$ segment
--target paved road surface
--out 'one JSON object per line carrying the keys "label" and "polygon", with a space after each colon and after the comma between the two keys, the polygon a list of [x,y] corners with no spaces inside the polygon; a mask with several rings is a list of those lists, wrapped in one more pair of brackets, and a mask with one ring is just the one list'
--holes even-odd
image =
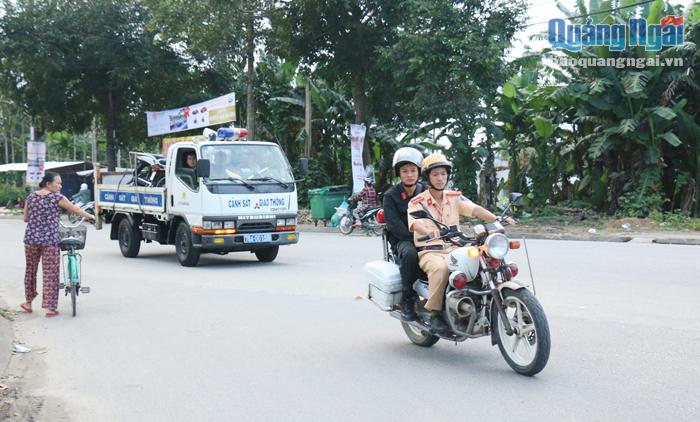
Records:
{"label": "paved road surface", "polygon": [[[299,245],[283,248],[274,264],[261,264],[251,254],[205,255],[197,268],[180,267],[171,247],[147,244],[137,259],[123,258],[106,230],[97,232],[90,228],[83,266],[84,276],[93,293],[80,297],[78,318],[69,317],[69,300],[61,298],[60,317],[46,320],[41,312],[18,316],[15,326],[20,336],[34,352],[33,394],[44,399],[38,420],[52,421],[52,415],[62,415],[63,420],[80,421],[356,421],[478,420],[541,421],[697,420],[700,415],[700,367],[697,356],[700,349],[700,259],[700,246],[683,246],[530,240],[529,245],[538,295],[548,315],[552,338],[550,363],[540,375],[529,379],[513,372],[486,338],[455,345],[442,341],[430,349],[411,346],[398,323],[358,296],[364,296],[362,265],[381,256],[379,238],[353,237],[322,233],[303,233]],[[0,294],[9,305],[21,303],[24,259],[22,245],[23,222],[0,219]],[[513,255],[527,279],[522,250]]]}

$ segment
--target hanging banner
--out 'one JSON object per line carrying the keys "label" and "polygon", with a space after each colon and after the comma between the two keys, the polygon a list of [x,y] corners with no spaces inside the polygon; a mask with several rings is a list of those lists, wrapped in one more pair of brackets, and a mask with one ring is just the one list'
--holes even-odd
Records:
{"label": "hanging banner", "polygon": [[350,124],[351,140],[351,155],[352,165],[353,187],[353,192],[355,193],[361,191],[364,186],[365,169],[363,165],[363,149],[366,130],[366,126],[359,124]]}
{"label": "hanging banner", "polygon": [[154,112],[150,111],[146,113],[148,136],[154,136],[194,129],[235,121],[236,120],[235,93],[230,93],[223,96],[204,102],[176,109]]}
{"label": "hanging banner", "polygon": [[28,141],[27,144],[27,160],[26,183],[29,185],[35,186],[39,184],[44,176],[44,166],[46,154],[46,144],[43,142]]}

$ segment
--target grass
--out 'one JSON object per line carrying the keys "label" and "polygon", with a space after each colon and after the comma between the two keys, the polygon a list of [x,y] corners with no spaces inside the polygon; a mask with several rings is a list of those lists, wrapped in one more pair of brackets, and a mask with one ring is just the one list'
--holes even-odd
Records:
{"label": "grass", "polygon": [[648,216],[650,218],[658,223],[663,229],[674,230],[685,230],[700,231],[700,218],[695,218],[686,216],[676,211],[669,213],[662,213],[654,211]]}
{"label": "grass", "polygon": [[577,227],[620,230],[621,222],[630,223],[633,228],[644,231],[654,230],[663,231],[700,231],[700,218],[689,217],[678,212],[653,212],[645,219],[620,215],[611,216],[598,213],[589,209],[580,207],[554,206],[548,206],[543,208],[531,210],[521,210],[516,217],[520,225],[540,225]]}
{"label": "grass", "polygon": [[14,319],[11,313],[8,309],[2,308],[0,308],[0,317],[2,317],[10,321],[14,321]]}

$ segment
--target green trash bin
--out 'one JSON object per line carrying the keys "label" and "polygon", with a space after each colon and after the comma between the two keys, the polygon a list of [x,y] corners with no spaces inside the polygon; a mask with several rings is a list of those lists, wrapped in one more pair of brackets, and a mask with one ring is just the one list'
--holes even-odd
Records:
{"label": "green trash bin", "polygon": [[336,186],[330,186],[314,189],[309,189],[308,193],[311,207],[311,217],[316,224],[318,220],[329,220],[336,212],[335,208],[351,195],[351,189],[345,185],[338,185]]}

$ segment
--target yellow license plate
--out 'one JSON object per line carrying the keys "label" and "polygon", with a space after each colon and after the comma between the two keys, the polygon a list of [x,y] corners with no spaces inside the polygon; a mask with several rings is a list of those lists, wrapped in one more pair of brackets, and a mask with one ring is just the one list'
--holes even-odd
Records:
{"label": "yellow license plate", "polygon": [[213,242],[216,244],[223,244],[225,241],[225,239],[223,238],[214,238]]}

